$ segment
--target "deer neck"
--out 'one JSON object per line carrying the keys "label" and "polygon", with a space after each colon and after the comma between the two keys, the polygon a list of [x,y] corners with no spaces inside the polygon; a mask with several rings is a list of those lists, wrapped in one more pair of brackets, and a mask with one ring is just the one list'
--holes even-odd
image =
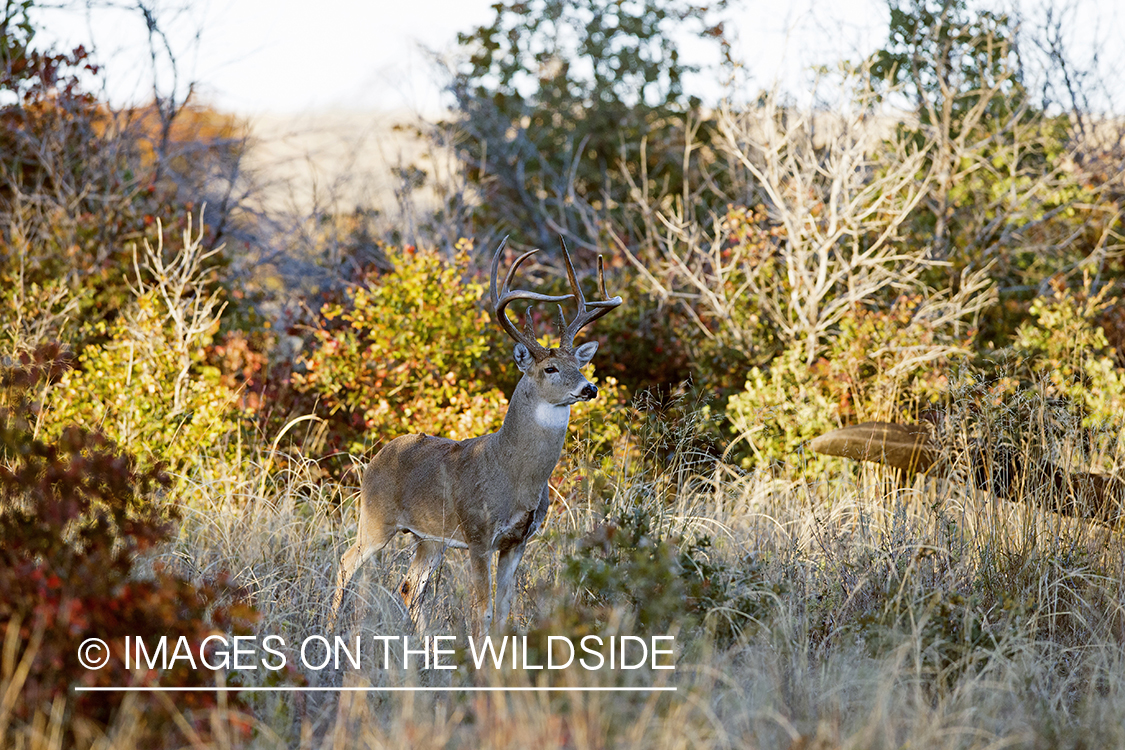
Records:
{"label": "deer neck", "polygon": [[512,396],[502,427],[495,435],[503,457],[520,464],[523,470],[518,473],[528,477],[534,482],[546,482],[557,463],[562,450],[570,415],[570,406],[557,406],[544,401],[540,396],[533,382],[526,375],[519,382]]}

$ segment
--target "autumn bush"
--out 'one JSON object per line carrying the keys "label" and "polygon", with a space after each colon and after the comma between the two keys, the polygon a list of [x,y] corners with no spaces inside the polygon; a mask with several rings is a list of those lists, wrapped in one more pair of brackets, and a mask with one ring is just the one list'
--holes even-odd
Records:
{"label": "autumn bush", "polygon": [[87,324],[77,346],[72,367],[46,390],[41,420],[46,434],[57,436],[71,424],[102,433],[150,465],[161,463],[179,470],[201,453],[226,451],[242,424],[235,390],[223,383],[221,370],[208,359],[208,351],[218,330],[222,311],[221,291],[215,284],[213,259],[217,252],[204,250],[202,226],[194,235],[189,224],[174,252],[166,251],[161,241],[154,247],[145,239],[140,249],[134,245],[129,288],[133,296],[111,323],[99,320]]}
{"label": "autumn bush", "polygon": [[461,439],[498,429],[507,405],[502,385],[513,380],[514,365],[507,354],[508,346],[481,301],[487,288],[471,275],[465,246],[449,261],[439,251],[409,248],[384,250],[394,269],[384,275],[374,270],[344,291],[340,300],[324,305],[313,323],[311,348],[303,355],[293,381],[299,389],[316,397],[347,439],[344,448],[360,455],[368,448],[367,440],[385,440],[404,433],[423,432]]}
{"label": "autumn bush", "polygon": [[1125,373],[1118,365],[1118,353],[1110,345],[1104,329],[1097,323],[1103,311],[1121,304],[1113,294],[1115,287],[1108,284],[1096,289],[1089,274],[1083,276],[1081,285],[1072,290],[1060,282],[1052,283],[1049,293],[1037,298],[1030,305],[1030,319],[1024,322],[1016,332],[1012,347],[1024,364],[1024,380],[1044,380],[1048,397],[1068,398],[1083,414],[1082,424],[1085,428],[1120,422],[1125,411]]}
{"label": "autumn bush", "polygon": [[[72,425],[48,440],[36,436],[42,386],[63,376],[70,365],[54,347],[23,354],[17,365],[5,367],[0,388],[0,630],[5,640],[5,680],[13,679],[13,657],[20,658],[20,701],[4,704],[5,718],[29,723],[37,713],[50,716],[57,700],[65,707],[66,744],[85,747],[112,721],[124,694],[78,694],[71,691],[78,686],[207,685],[215,679],[211,669],[193,670],[181,659],[169,670],[125,670],[124,637],[185,639],[197,657],[203,639],[214,633],[245,633],[253,621],[253,611],[238,602],[238,592],[222,574],[193,582],[158,564],[146,571],[145,559],[168,540],[178,516],[174,506],[154,500],[168,485],[168,477],[156,466],[141,467],[135,458],[99,433]],[[105,669],[85,669],[78,661],[79,647],[88,638],[102,638],[113,653]],[[146,697],[152,718],[149,741],[157,746],[170,737],[171,719],[156,695]],[[193,692],[179,700],[181,710],[215,705],[215,694]],[[201,722],[194,730],[206,736],[208,727]]]}

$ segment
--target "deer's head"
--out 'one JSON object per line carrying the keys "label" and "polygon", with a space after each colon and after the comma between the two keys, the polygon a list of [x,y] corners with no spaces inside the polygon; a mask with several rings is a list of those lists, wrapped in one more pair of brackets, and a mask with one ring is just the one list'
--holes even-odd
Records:
{"label": "deer's head", "polygon": [[[605,286],[602,256],[598,257],[598,281],[603,300],[590,302],[585,299],[564,242],[563,255],[573,294],[554,296],[527,291],[511,289],[511,283],[519,266],[537,250],[522,254],[511,267],[498,294],[497,279],[499,261],[506,243],[506,237],[495,253],[491,268],[490,295],[497,323],[517,342],[513,353],[518,368],[533,384],[542,402],[550,406],[565,407],[577,402],[592,400],[597,394],[598,388],[588,381],[581,371],[592,359],[599,345],[593,340],[575,348],[574,340],[579,330],[623,303],[620,296],[609,298]],[[559,348],[547,348],[539,343],[534,333],[529,309],[522,332],[507,316],[505,310],[508,304],[517,299],[557,303],[577,299],[578,310],[571,322],[566,320],[560,304],[559,313],[561,339]]]}

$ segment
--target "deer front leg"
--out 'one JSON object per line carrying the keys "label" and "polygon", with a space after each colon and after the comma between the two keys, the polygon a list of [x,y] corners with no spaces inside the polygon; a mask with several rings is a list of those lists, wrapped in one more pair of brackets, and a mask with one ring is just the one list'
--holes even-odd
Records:
{"label": "deer front leg", "polygon": [[473,612],[471,630],[474,638],[478,638],[490,631],[492,616],[492,611],[491,550],[487,549],[482,550],[470,549],[470,560],[472,584],[472,608]]}
{"label": "deer front leg", "polygon": [[525,541],[501,550],[498,557],[496,581],[496,619],[497,627],[502,628],[507,627],[511,605],[514,595],[514,575],[525,551],[526,541]]}

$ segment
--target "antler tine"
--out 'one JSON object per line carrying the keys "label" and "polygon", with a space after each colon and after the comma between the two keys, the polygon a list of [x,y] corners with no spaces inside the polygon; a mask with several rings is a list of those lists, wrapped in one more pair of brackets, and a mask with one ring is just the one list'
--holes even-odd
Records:
{"label": "antler tine", "polygon": [[490,296],[492,304],[494,308],[498,305],[499,299],[497,294],[496,285],[499,260],[508,240],[508,236],[505,236],[498,247],[491,264],[490,283]]}
{"label": "antler tine", "polygon": [[577,301],[579,309],[579,314],[585,310],[586,302],[584,295],[577,280],[575,271],[566,246],[565,240],[560,237],[560,242],[562,246],[565,267],[567,272],[568,279]]}
{"label": "antler tine", "polygon": [[525,310],[524,315],[524,327],[523,329],[525,336],[538,343],[534,331],[534,324],[531,311],[532,307],[530,304]]}
{"label": "antler tine", "polygon": [[510,285],[519,267],[525,260],[538,252],[538,250],[531,250],[519,256],[513,263],[505,277],[501,294],[506,294],[510,293]]}
{"label": "antler tine", "polygon": [[[562,336],[562,347],[572,348],[578,331],[622,304],[622,299],[619,295],[610,299],[604,281],[604,263],[603,256],[598,255],[598,285],[604,300],[588,302],[585,298],[578,283],[572,262],[570,258],[564,240],[562,246],[568,278],[578,304],[578,310],[573,320],[565,326]],[[560,322],[565,320],[560,309]]]}
{"label": "antler tine", "polygon": [[496,251],[491,265],[490,284],[490,297],[497,322],[507,334],[517,342],[526,346],[536,360],[541,360],[548,352],[536,339],[531,326],[530,313],[526,316],[525,331],[521,332],[518,328],[507,316],[505,310],[509,303],[518,299],[548,302],[560,302],[570,300],[574,295],[553,296],[522,290],[511,290],[510,285],[519,266],[529,257],[538,251],[532,250],[518,257],[507,273],[501,289],[497,292],[497,277],[500,259],[508,238],[506,236]]}

